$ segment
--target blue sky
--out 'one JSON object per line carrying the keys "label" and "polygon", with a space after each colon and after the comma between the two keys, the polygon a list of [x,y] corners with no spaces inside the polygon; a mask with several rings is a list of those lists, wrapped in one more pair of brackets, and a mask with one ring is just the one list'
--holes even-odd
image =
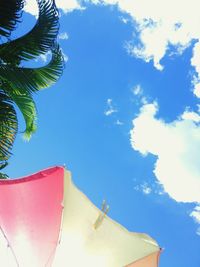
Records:
{"label": "blue sky", "polygon": [[[199,89],[200,65],[197,60],[200,55],[199,41],[200,34],[197,28],[198,18],[195,5],[180,7],[178,0],[174,4],[173,12],[169,13],[171,0],[163,7],[153,0],[152,5],[145,9],[146,1],[136,1],[131,6],[130,1],[105,0],[100,3],[89,1],[81,4],[70,0],[66,5],[60,1],[56,1],[61,10],[59,42],[66,57],[66,67],[63,75],[56,85],[35,95],[38,111],[38,130],[29,143],[23,142],[21,134],[17,137],[7,173],[12,177],[20,177],[53,165],[66,165],[73,175],[74,182],[99,208],[104,198],[110,206],[109,216],[116,220],[131,231],[149,233],[164,249],[160,263],[160,267],[200,267],[200,261],[200,171],[199,167],[200,133],[199,124],[200,120]],[[29,29],[34,23],[34,5],[30,5],[17,34],[21,34]],[[39,58],[37,64],[44,64],[48,57]],[[185,10],[194,18],[194,23],[188,20]],[[21,132],[24,128],[24,123],[19,113]],[[158,4],[155,12],[155,4]]]}

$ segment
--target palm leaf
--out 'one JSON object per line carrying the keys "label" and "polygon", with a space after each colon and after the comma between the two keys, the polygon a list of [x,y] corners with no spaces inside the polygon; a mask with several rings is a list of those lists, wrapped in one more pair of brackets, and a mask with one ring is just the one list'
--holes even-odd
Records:
{"label": "palm leaf", "polygon": [[10,150],[12,149],[13,143],[14,142],[18,127],[17,118],[17,116],[15,110],[13,106],[13,102],[12,102],[7,94],[5,94],[1,89],[0,92],[0,161],[7,161],[11,154]]}
{"label": "palm leaf", "polygon": [[32,134],[36,131],[36,125],[37,113],[35,103],[32,97],[32,96],[27,93],[26,94],[24,93],[22,94],[17,91],[13,91],[12,88],[9,87],[9,84],[5,83],[3,83],[2,87],[3,89],[6,93],[13,101],[18,107],[22,114],[24,118],[26,126],[24,133],[24,137],[27,141],[28,140],[30,139]]}
{"label": "palm leaf", "polygon": [[[8,164],[8,162],[6,161],[2,161],[4,162],[0,162],[0,170],[1,170],[7,166]],[[7,174],[3,173],[0,172],[0,179],[5,179],[9,178]]]}
{"label": "palm leaf", "polygon": [[37,114],[35,103],[32,97],[33,96],[27,95],[29,94],[25,95],[16,94],[12,93],[14,94],[10,94],[11,97],[20,110],[24,118],[26,124],[26,128],[24,132],[24,138],[27,140],[29,140],[34,132],[35,132],[37,128],[36,124]]}
{"label": "palm leaf", "polygon": [[24,0],[1,0],[0,3],[0,35],[5,37],[9,37],[11,33],[15,28],[17,21],[18,23],[21,16],[21,11],[24,5]]}
{"label": "palm leaf", "polygon": [[39,17],[34,27],[30,32],[18,39],[5,43],[0,46],[0,57],[4,62],[11,63],[19,64],[20,60],[27,60],[35,58],[40,55],[46,53],[53,45],[57,36],[59,28],[58,19],[58,12],[54,2],[54,0],[37,0],[39,8]]}
{"label": "palm leaf", "polygon": [[24,95],[30,94],[39,90],[50,86],[58,80],[61,75],[63,71],[63,58],[61,50],[57,44],[52,53],[52,58],[50,62],[46,66],[39,68],[27,68],[13,67],[10,65],[0,65],[0,79],[5,82],[8,83],[13,92],[19,92],[19,94]]}
{"label": "palm leaf", "polygon": [[10,95],[10,96],[12,100],[13,100],[20,110],[24,118],[26,126],[24,133],[24,138],[27,140],[29,140],[34,132],[35,132],[37,128],[36,124],[37,114],[35,103],[31,95],[27,94],[21,94],[13,92],[8,94]]}
{"label": "palm leaf", "polygon": [[7,166],[8,164],[8,162],[3,162],[1,163],[0,164],[0,170],[1,170]]}

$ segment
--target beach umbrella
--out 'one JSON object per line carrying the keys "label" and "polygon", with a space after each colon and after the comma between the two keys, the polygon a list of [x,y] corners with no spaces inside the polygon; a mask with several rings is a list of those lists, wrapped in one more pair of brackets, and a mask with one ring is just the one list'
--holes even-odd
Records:
{"label": "beach umbrella", "polygon": [[29,176],[17,179],[3,180],[0,181],[0,266],[9,267],[19,266],[24,267],[113,267],[157,267],[160,253],[160,249],[155,240],[145,234],[130,232],[107,216],[108,208],[104,201],[101,211],[72,183],[70,172],[61,167],[53,167]]}

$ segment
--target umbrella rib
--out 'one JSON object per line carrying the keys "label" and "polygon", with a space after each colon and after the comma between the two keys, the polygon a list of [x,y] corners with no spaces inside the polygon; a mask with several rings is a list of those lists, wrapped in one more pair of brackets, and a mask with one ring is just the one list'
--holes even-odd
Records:
{"label": "umbrella rib", "polygon": [[7,242],[7,246],[10,248],[11,252],[13,255],[16,263],[18,267],[19,267],[19,262],[18,261],[15,253],[14,250],[11,245],[8,238],[7,237],[1,225],[0,226],[0,230],[2,233],[4,237]]}
{"label": "umbrella rib", "polygon": [[107,214],[109,210],[109,205],[106,205],[106,201],[104,200],[103,199],[102,207],[100,213],[93,226],[94,226],[94,229],[97,230],[99,228]]}

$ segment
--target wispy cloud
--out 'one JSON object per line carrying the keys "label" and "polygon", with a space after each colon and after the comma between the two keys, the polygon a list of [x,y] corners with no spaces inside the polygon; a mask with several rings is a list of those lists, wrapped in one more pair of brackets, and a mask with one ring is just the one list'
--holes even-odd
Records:
{"label": "wispy cloud", "polygon": [[120,126],[124,124],[123,122],[118,119],[117,120],[115,123],[115,124]]}
{"label": "wispy cloud", "polygon": [[63,58],[65,62],[67,62],[69,58],[68,57],[64,52],[63,49],[61,49],[62,51]]}
{"label": "wispy cloud", "polygon": [[105,111],[104,112],[105,115],[108,116],[113,115],[111,114],[115,113],[119,111],[113,106],[113,100],[109,98],[108,100],[107,98],[107,107]]}
{"label": "wispy cloud", "polygon": [[41,54],[39,57],[39,59],[45,63],[50,59],[51,53],[49,50],[46,54]]}
{"label": "wispy cloud", "polygon": [[[46,63],[50,60],[52,55],[50,51],[49,50],[46,54],[42,54],[35,60],[37,61],[41,61],[45,63]],[[64,61],[67,62],[68,61],[68,57],[64,52],[62,48],[62,53]]]}
{"label": "wispy cloud", "polygon": [[139,85],[134,86],[131,90],[133,94],[133,95],[138,96],[144,95],[143,94],[143,90],[141,86],[142,85],[137,84]]}
{"label": "wispy cloud", "polygon": [[198,227],[196,233],[199,237],[200,235],[200,227]]}
{"label": "wispy cloud", "polygon": [[129,19],[124,17],[125,16],[120,16],[120,20],[125,24],[127,24],[129,21]]}
{"label": "wispy cloud", "polygon": [[65,40],[69,39],[69,37],[67,33],[68,32],[63,32],[58,35],[58,39]]}
{"label": "wispy cloud", "polygon": [[131,88],[131,93],[132,93],[131,97],[131,101],[138,106],[140,106],[148,103],[148,98],[150,98],[146,95],[144,95],[144,92],[142,86],[139,84],[136,85]]}
{"label": "wispy cloud", "polygon": [[163,187],[160,183],[159,181],[150,181],[152,182],[143,181],[142,183],[138,184],[138,179],[135,179],[133,180],[134,184],[137,183],[134,187],[134,191],[135,190],[142,193],[146,195],[152,194],[159,195],[164,195],[165,193],[163,189]]}
{"label": "wispy cloud", "polygon": [[145,182],[139,185],[136,185],[134,188],[135,190],[141,192],[146,195],[149,195],[152,191],[152,189],[150,185],[149,185]]}
{"label": "wispy cloud", "polygon": [[191,211],[190,215],[198,224],[200,224],[200,206],[196,206],[192,212]]}

